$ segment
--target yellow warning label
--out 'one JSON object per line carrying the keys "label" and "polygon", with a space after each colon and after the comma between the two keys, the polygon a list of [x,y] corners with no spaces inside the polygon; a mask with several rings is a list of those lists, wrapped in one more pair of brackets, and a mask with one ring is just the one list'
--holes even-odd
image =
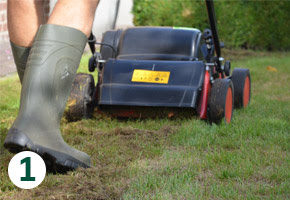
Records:
{"label": "yellow warning label", "polygon": [[169,79],[170,75],[170,72],[166,71],[157,71],[145,70],[135,69],[133,73],[132,80],[132,82],[138,82],[153,83],[168,84]]}

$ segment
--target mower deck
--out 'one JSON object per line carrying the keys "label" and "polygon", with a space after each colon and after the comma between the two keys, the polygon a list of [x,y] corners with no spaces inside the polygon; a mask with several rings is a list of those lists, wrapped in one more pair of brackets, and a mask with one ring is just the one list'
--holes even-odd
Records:
{"label": "mower deck", "polygon": [[[109,59],[103,72],[102,77],[102,83],[100,86],[100,98],[97,105],[112,105],[135,106],[147,106],[170,107],[188,107],[195,108],[198,95],[202,89],[205,67],[204,63],[200,61],[170,61],[136,60],[115,60]],[[163,82],[167,80],[169,82]]]}

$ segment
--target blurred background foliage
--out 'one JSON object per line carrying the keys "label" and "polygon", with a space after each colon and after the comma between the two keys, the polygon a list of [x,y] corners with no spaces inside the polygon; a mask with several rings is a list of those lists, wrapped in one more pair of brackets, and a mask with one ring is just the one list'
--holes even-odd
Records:
{"label": "blurred background foliage", "polygon": [[[290,1],[285,0],[279,1],[276,0],[272,1],[248,1],[244,0],[228,1],[214,1],[220,40],[225,42],[227,48],[241,48],[259,50],[266,50],[270,51],[275,50],[290,50]],[[188,0],[134,0],[134,5],[133,10],[134,16],[134,22],[136,26],[169,26],[192,27],[202,30],[209,27],[206,9],[204,1]]]}

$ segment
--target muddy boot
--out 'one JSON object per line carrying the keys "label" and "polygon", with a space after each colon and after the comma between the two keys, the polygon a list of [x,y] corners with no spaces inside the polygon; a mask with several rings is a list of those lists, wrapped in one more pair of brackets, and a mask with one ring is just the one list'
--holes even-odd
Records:
{"label": "muddy boot", "polygon": [[22,84],[22,82],[24,74],[27,61],[29,53],[31,48],[29,47],[22,47],[15,44],[11,41],[11,48],[13,53],[14,61],[16,65],[17,71],[21,84]]}
{"label": "muddy boot", "polygon": [[67,99],[70,93],[72,84],[87,40],[86,36],[80,30],[62,26],[47,24],[41,26],[35,38],[28,60],[26,67],[22,86],[20,107],[18,115],[14,123],[8,133],[3,146],[13,152],[28,150],[35,152],[41,156],[45,161],[49,169],[61,173],[81,167],[85,168],[90,167],[90,157],[86,154],[71,147],[63,140],[60,130],[60,121],[63,114]]}

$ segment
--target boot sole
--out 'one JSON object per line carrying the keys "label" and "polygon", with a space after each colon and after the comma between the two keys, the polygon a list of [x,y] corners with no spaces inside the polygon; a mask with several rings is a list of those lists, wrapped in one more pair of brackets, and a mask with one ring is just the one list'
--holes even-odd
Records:
{"label": "boot sole", "polygon": [[69,155],[35,144],[23,133],[22,133],[16,129],[11,129],[5,140],[4,145],[4,147],[13,153],[18,153],[22,151],[31,151],[36,153],[43,158],[44,161],[46,165],[47,171],[47,172],[52,173],[66,173],[67,171],[71,171],[76,169],[79,167],[87,168],[91,167],[82,162],[76,159]]}

